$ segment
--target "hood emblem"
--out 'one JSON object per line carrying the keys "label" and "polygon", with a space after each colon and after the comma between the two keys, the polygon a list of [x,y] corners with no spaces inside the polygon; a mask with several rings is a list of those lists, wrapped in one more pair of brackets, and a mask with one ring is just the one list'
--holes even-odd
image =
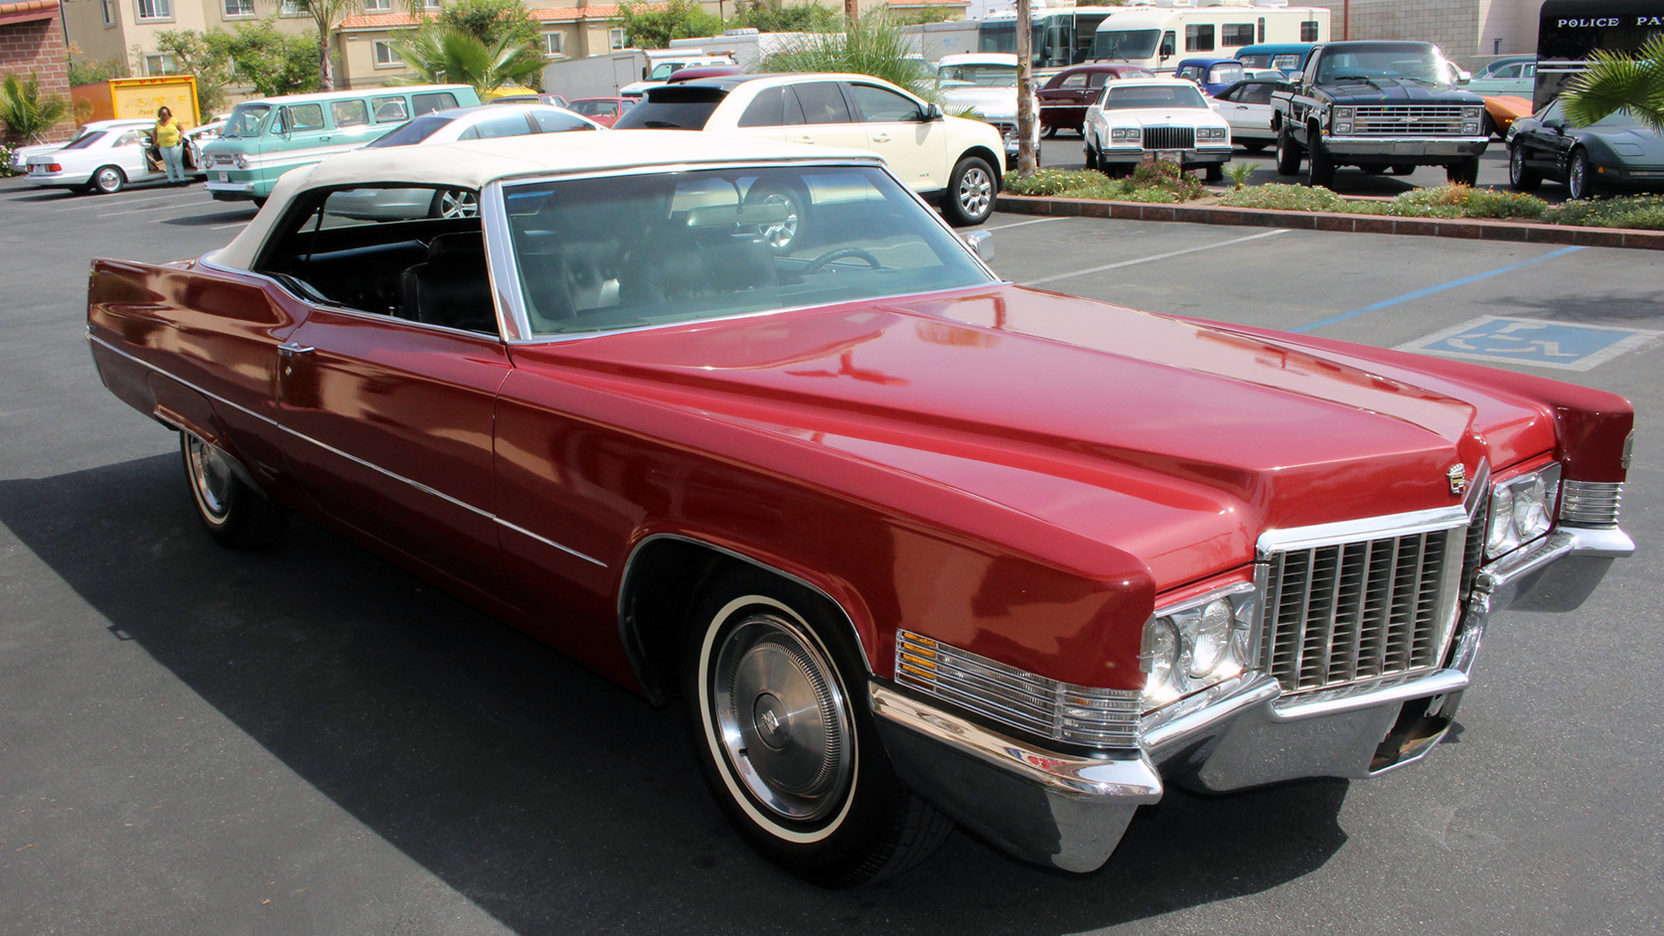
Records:
{"label": "hood emblem", "polygon": [[1459,496],[1465,493],[1468,484],[1464,466],[1458,462],[1448,470],[1446,475],[1450,492],[1454,496]]}

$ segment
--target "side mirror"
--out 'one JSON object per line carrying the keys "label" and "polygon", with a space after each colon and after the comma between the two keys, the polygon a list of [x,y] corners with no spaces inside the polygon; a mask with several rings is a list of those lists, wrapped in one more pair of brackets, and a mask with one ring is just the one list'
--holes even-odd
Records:
{"label": "side mirror", "polygon": [[933,102],[927,103],[923,115],[923,122],[937,122],[944,120],[944,114],[940,106]]}
{"label": "side mirror", "polygon": [[1544,118],[1542,122],[1543,126],[1558,133],[1563,133],[1566,123],[1562,117],[1556,116]]}
{"label": "side mirror", "polygon": [[1304,72],[1300,70],[1296,70],[1288,75],[1286,81],[1290,84],[1299,85],[1304,79]]}
{"label": "side mirror", "polygon": [[991,231],[974,231],[962,235],[966,246],[985,263],[991,263],[995,258],[995,249],[992,239],[993,235]]}

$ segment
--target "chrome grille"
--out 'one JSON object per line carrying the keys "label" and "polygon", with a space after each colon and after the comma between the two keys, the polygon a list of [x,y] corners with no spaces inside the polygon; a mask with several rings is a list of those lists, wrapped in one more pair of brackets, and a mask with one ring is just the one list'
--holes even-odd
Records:
{"label": "chrome grille", "polygon": [[1618,525],[1622,493],[1622,482],[1590,482],[1569,480],[1562,483],[1558,515],[1560,520],[1570,524],[1595,527],[1614,527]]}
{"label": "chrome grille", "polygon": [[1195,147],[1194,128],[1188,127],[1143,127],[1143,148],[1147,150],[1162,150],[1191,149]]}
{"label": "chrome grille", "polygon": [[1440,664],[1454,626],[1457,584],[1467,558],[1478,564],[1464,549],[1468,525],[1453,528],[1290,549],[1268,554],[1265,612],[1260,661],[1290,695],[1432,670]]}
{"label": "chrome grille", "polygon": [[212,157],[212,164],[218,166],[228,166],[233,165],[234,161],[233,155],[229,154],[214,154]]}
{"label": "chrome grille", "polygon": [[1033,674],[905,630],[897,630],[896,683],[952,703],[976,714],[1047,738],[1101,747],[1136,747],[1141,694],[1136,691],[1103,689],[1074,685]]}
{"label": "chrome grille", "polygon": [[1352,135],[1437,135],[1462,136],[1463,108],[1459,106],[1390,106],[1372,105],[1356,107]]}

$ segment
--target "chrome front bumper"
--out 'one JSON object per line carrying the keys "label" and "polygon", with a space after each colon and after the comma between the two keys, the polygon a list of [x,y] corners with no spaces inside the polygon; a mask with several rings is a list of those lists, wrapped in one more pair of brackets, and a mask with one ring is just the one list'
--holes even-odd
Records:
{"label": "chrome front bumper", "polygon": [[1326,134],[1323,138],[1324,147],[1331,155],[1383,163],[1422,158],[1455,158],[1476,157],[1482,155],[1489,143],[1489,136],[1404,138],[1335,136]]}
{"label": "chrome front bumper", "polygon": [[1049,750],[989,727],[884,680],[873,680],[868,688],[881,739],[903,781],[961,825],[1020,858],[1074,872],[1094,871],[1108,859],[1139,806],[1160,801],[1167,781],[1216,793],[1306,777],[1364,778],[1420,760],[1447,732],[1492,613],[1511,607],[1570,611],[1592,592],[1614,558],[1632,554],[1634,544],[1621,529],[1563,528],[1480,571],[1445,667],[1401,681],[1284,698],[1274,678],[1253,672],[1201,695],[1189,709],[1169,710],[1142,732],[1136,750]]}

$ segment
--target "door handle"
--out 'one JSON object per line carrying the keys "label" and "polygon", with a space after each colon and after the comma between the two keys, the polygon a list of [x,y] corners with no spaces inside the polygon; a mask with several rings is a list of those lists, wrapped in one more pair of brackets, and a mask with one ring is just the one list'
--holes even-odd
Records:
{"label": "door handle", "polygon": [[889,142],[892,138],[886,133],[877,135],[872,138],[874,142],[881,143]]}
{"label": "door handle", "polygon": [[309,354],[313,352],[315,348],[311,346],[305,346],[293,341],[286,341],[278,346],[279,355],[287,358],[291,358],[298,355]]}
{"label": "door handle", "polygon": [[796,139],[796,142],[808,144],[814,144],[814,137],[810,136],[801,136]]}

